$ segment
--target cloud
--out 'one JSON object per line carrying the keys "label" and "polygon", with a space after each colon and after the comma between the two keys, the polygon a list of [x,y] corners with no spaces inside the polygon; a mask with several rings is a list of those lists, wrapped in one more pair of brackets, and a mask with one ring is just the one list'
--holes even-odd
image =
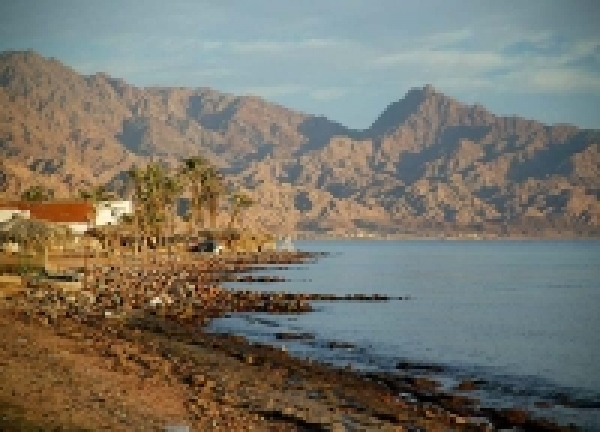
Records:
{"label": "cloud", "polygon": [[559,67],[542,69],[534,68],[519,70],[511,72],[500,80],[502,87],[507,89],[516,88],[525,93],[548,93],[557,94],[580,93],[591,93],[600,94],[600,75],[573,68],[561,68]]}
{"label": "cloud", "polygon": [[282,85],[262,86],[247,87],[243,89],[241,93],[259,96],[267,99],[300,94],[307,95],[313,100],[322,102],[335,100],[344,97],[350,92],[350,88],[338,87],[322,87],[306,85],[292,84],[286,84]]}
{"label": "cloud", "polygon": [[264,86],[260,86],[248,87],[242,90],[242,93],[249,95],[253,95],[258,96],[265,98],[274,98],[282,96],[286,96],[306,92],[308,87],[304,86],[298,85],[289,84],[291,85],[281,84],[283,85]]}
{"label": "cloud", "polygon": [[[592,92],[600,95],[600,71],[597,67],[600,57],[600,39],[582,39],[574,41],[564,41],[551,36],[543,40],[539,40],[535,46],[536,50],[515,51],[504,60],[508,67],[504,76],[498,76],[504,84],[528,93],[537,92],[559,94]],[[595,60],[595,66],[589,63],[590,59]]]}
{"label": "cloud", "polygon": [[505,65],[505,60],[501,55],[491,52],[472,52],[453,50],[444,51],[440,50],[420,50],[418,51],[410,51],[380,56],[373,61],[375,67],[384,67],[404,65],[417,65],[426,68],[434,67],[447,68],[453,68],[458,67],[475,72],[496,68]]}
{"label": "cloud", "polygon": [[291,48],[289,43],[274,41],[248,41],[246,42],[234,42],[227,44],[227,47],[234,51],[234,52],[248,54],[256,54],[260,53],[267,54],[275,54],[280,53]]}
{"label": "cloud", "polygon": [[502,67],[507,59],[498,51],[487,47],[485,43],[479,43],[479,36],[471,28],[465,27],[453,31],[433,33],[411,41],[410,46],[406,45],[374,56],[370,63],[374,69],[396,69],[408,67],[418,68],[422,70],[443,69],[459,69],[470,76]]}
{"label": "cloud", "polygon": [[[589,91],[599,94],[600,38],[569,39],[548,29],[534,31],[505,26],[492,26],[484,29],[471,24],[444,31],[398,39],[395,44],[379,44],[367,38],[316,31],[315,36],[283,39],[277,37],[231,38],[229,34],[222,38],[204,37],[200,34],[179,35],[146,34],[143,38],[134,31],[109,35],[95,42],[108,57],[84,58],[71,64],[86,74],[101,70],[144,84],[156,81],[169,85],[169,76],[180,84],[228,86],[222,89],[229,92],[236,88],[268,98],[303,94],[316,102],[341,99],[349,94],[349,88],[359,89],[363,92],[371,92],[383,86],[393,89],[408,83],[419,85],[431,83],[443,90],[452,90],[459,94],[474,89],[530,93],[534,91],[561,94]],[[320,20],[304,17],[312,26]],[[150,57],[150,52],[161,57]]]}
{"label": "cloud", "polygon": [[266,40],[242,41],[228,42],[225,47],[237,53],[252,54],[280,54],[286,52],[295,52],[298,50],[333,49],[335,49],[345,42],[333,39],[308,38],[294,41]]}
{"label": "cloud", "polygon": [[569,52],[563,54],[560,58],[560,62],[563,64],[575,63],[580,60],[589,57],[593,57],[597,60],[600,60],[600,38],[596,39],[587,39],[576,41]]}
{"label": "cloud", "polygon": [[420,40],[421,48],[437,49],[447,47],[453,47],[473,38],[474,33],[472,29],[465,27],[454,31],[434,33],[426,36]]}
{"label": "cloud", "polygon": [[503,39],[497,34],[497,43],[489,43],[486,39],[492,37],[493,31],[481,39],[467,28],[451,32],[434,34],[416,41],[412,48],[401,48],[378,55],[371,62],[373,72],[385,75],[395,73],[399,77],[412,81],[412,74],[443,89],[456,89],[466,91],[474,88],[527,93],[536,92],[559,94],[590,92],[600,95],[600,71],[597,67],[600,63],[600,39],[594,38],[571,40],[559,37],[551,32],[525,32]]}
{"label": "cloud", "polygon": [[321,88],[315,89],[310,92],[310,95],[313,100],[322,101],[328,101],[337,99],[341,98],[349,93],[349,88],[334,87],[329,88]]}
{"label": "cloud", "polygon": [[215,41],[205,40],[200,42],[200,48],[204,51],[212,51],[222,49],[222,48],[224,44],[222,41]]}
{"label": "cloud", "polygon": [[[149,0],[142,5],[112,0],[81,5],[75,0],[57,0],[50,5],[36,0],[21,0],[0,5],[0,44],[1,49],[32,48],[47,56],[53,56],[84,73],[103,71],[137,85],[179,85],[191,87],[208,86],[227,92],[251,93],[310,112],[325,105],[336,108],[338,113],[326,113],[341,120],[345,113],[354,112],[356,117],[369,116],[411,87],[430,84],[459,98],[476,91],[485,105],[510,93],[519,107],[522,103],[516,95],[525,95],[529,101],[536,95],[553,95],[574,101],[587,91],[591,98],[600,96],[600,35],[596,20],[596,1],[584,0],[568,5],[558,1],[534,0],[518,3],[509,8],[499,3],[457,0],[451,4],[444,0],[394,1],[369,2],[365,0],[282,2],[275,0],[242,1],[179,1],[166,8],[162,2]],[[573,102],[573,109],[586,115],[589,110]],[[360,97],[361,104],[348,103],[351,97]]]}

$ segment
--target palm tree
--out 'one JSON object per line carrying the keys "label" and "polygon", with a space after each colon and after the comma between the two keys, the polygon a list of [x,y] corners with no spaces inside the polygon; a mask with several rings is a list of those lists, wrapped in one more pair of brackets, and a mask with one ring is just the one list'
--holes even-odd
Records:
{"label": "palm tree", "polygon": [[80,199],[87,200],[91,199],[93,196],[92,192],[91,192],[87,190],[80,189],[78,192],[78,195]]}
{"label": "palm tree", "polygon": [[163,209],[165,210],[164,221],[170,221],[170,239],[168,243],[169,255],[169,259],[171,256],[171,247],[174,234],[174,222],[176,214],[176,204],[178,196],[180,195],[183,189],[178,177],[172,177],[164,176],[162,187],[162,202],[164,205]]}
{"label": "palm tree", "polygon": [[[171,210],[179,190],[177,183],[174,179],[169,178],[164,168],[158,163],[150,163],[143,169],[139,169],[135,166],[130,169],[129,174],[132,181],[135,192],[134,219],[134,224],[136,231],[136,240],[140,231],[144,245],[148,240],[148,236],[153,237],[156,241],[157,245],[163,241],[164,226],[168,219],[169,210]],[[136,241],[136,251],[137,249],[137,239]]]}
{"label": "palm tree", "polygon": [[165,173],[161,165],[157,163],[152,163],[147,165],[143,175],[145,189],[143,193],[145,216],[149,230],[152,235],[156,240],[157,243],[160,238],[162,231],[162,226],[164,211],[162,204],[162,190]]}
{"label": "palm tree", "polygon": [[208,160],[200,156],[194,156],[184,160],[183,165],[179,171],[179,175],[181,182],[187,186],[191,186],[191,200],[188,210],[188,235],[192,235],[192,231],[200,225],[203,225],[202,210],[203,201],[201,198],[201,189],[203,185],[203,179],[210,166]]}
{"label": "palm tree", "polygon": [[167,171],[159,164],[153,163],[147,166],[143,174],[144,182],[143,198],[145,206],[144,207],[145,216],[153,234],[160,243],[164,245],[165,224],[170,222],[172,231],[174,222],[174,209],[176,201],[182,190],[182,183],[179,176],[170,177]]}
{"label": "palm tree", "polygon": [[230,222],[230,228],[233,228],[234,224],[239,217],[240,211],[242,209],[246,209],[250,207],[254,204],[254,201],[247,195],[245,193],[237,192],[232,195],[231,198],[233,209]]}
{"label": "palm tree", "polygon": [[132,192],[133,204],[133,212],[134,220],[133,224],[134,230],[134,255],[137,255],[139,244],[140,233],[144,239],[145,237],[143,218],[144,213],[141,205],[143,202],[143,190],[144,186],[143,181],[143,171],[133,164],[128,173],[131,181],[130,186],[130,191]]}
{"label": "palm tree", "polygon": [[203,199],[208,202],[209,208],[210,226],[211,230],[216,228],[216,220],[218,209],[218,202],[219,196],[223,194],[225,190],[222,177],[215,168],[211,166],[204,173],[203,182],[204,189],[202,195]]}
{"label": "palm tree", "polygon": [[[84,286],[84,290],[88,291],[87,290],[88,286],[88,265],[89,243],[89,236],[88,236],[84,234]],[[88,226],[94,218],[92,219],[91,215],[89,214],[88,213],[87,218]]]}

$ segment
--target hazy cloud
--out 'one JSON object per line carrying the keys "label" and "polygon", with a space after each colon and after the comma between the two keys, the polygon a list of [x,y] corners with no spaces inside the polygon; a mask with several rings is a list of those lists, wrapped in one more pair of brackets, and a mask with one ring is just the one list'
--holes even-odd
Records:
{"label": "hazy cloud", "polygon": [[306,55],[306,51],[321,50],[336,50],[342,46],[345,42],[332,39],[326,39],[310,38],[301,40],[289,41],[268,40],[242,41],[231,42],[223,44],[225,48],[230,49],[235,53],[254,54],[266,54],[275,55],[273,54]]}
{"label": "hazy cloud", "polygon": [[418,51],[411,51],[382,56],[377,58],[373,62],[375,66],[389,66],[416,65],[425,68],[435,67],[444,68],[459,68],[464,69],[464,72],[478,73],[506,65],[506,60],[501,55],[491,52],[467,52],[455,50],[441,51],[443,50],[420,50]]}
{"label": "hazy cloud", "polygon": [[312,90],[310,94],[313,99],[319,101],[328,101],[332,100],[339,99],[349,93],[349,89],[345,88],[335,87],[329,88],[321,88]]}
{"label": "hazy cloud", "polygon": [[301,93],[307,91],[306,87],[298,85],[276,85],[272,86],[267,86],[251,87],[245,88],[242,92],[247,95],[251,95],[260,96],[266,98],[271,98],[281,96],[286,96]]}

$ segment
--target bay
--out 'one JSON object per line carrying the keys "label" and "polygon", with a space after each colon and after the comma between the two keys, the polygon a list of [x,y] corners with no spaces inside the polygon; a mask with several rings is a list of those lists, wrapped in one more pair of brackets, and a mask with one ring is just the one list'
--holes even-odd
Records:
{"label": "bay", "polygon": [[[384,294],[392,296],[410,296],[409,300],[385,302],[314,302],[316,312],[291,316],[242,315],[214,321],[212,331],[240,334],[253,340],[285,346],[295,355],[313,358],[339,365],[350,363],[357,369],[393,370],[399,361],[440,365],[444,370],[435,377],[450,388],[464,378],[482,378],[487,384],[476,395],[490,405],[523,406],[545,416],[577,424],[585,428],[600,430],[600,241],[543,241],[539,240],[477,241],[418,240],[407,241],[341,240],[296,242],[297,249],[331,253],[316,263],[288,270],[267,272],[289,278],[289,282],[273,284],[231,285],[233,289],[344,294]],[[314,333],[315,341],[280,342],[273,337],[278,330]],[[330,341],[350,342],[355,349],[329,349]],[[536,408],[541,401],[549,403],[546,409]]]}

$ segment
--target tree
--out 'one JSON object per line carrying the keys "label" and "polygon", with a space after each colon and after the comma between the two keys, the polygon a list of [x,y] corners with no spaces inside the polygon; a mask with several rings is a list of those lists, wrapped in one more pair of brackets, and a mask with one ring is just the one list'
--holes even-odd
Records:
{"label": "tree", "polygon": [[177,176],[173,177],[165,176],[163,180],[161,192],[162,192],[162,200],[166,214],[164,219],[170,221],[170,236],[171,238],[168,244],[169,250],[169,259],[171,256],[171,246],[174,233],[174,221],[176,214],[176,202],[183,189],[182,185]]}
{"label": "tree", "polygon": [[[98,203],[107,199],[107,193],[104,186],[97,186],[88,191],[84,190],[80,190],[79,193],[80,197],[90,204],[93,211],[87,215],[86,220],[88,227],[96,228],[96,219],[98,212]],[[89,242],[86,236],[84,252],[84,265],[86,276],[86,280],[85,284],[87,284],[87,265],[88,245]],[[103,249],[107,246],[103,241]],[[94,249],[94,258],[97,252]]]}
{"label": "tree", "polygon": [[234,228],[233,227],[236,221],[239,218],[240,210],[249,208],[255,203],[249,196],[244,193],[236,192],[231,197],[231,201],[233,208],[230,223],[230,228]]}
{"label": "tree", "polygon": [[177,177],[170,177],[166,169],[160,163],[151,163],[141,170],[134,168],[130,171],[130,175],[134,183],[136,194],[136,203],[134,215],[139,222],[139,226],[145,234],[149,234],[159,242],[164,240],[165,226],[168,221],[173,222],[173,216],[176,199],[179,195],[181,191],[180,182]]}
{"label": "tree", "polygon": [[134,235],[135,239],[134,244],[134,255],[137,255],[139,244],[139,237],[145,238],[145,228],[144,213],[142,203],[144,184],[143,171],[135,165],[133,165],[128,172],[130,181],[128,188],[131,195],[133,206],[133,219]]}
{"label": "tree", "polygon": [[121,214],[119,218],[119,224],[129,225],[130,226],[134,224],[135,220],[134,216],[133,216],[129,214]]}
{"label": "tree", "polygon": [[163,205],[163,198],[162,191],[166,174],[162,166],[157,163],[150,163],[143,172],[144,188],[142,192],[142,196],[144,211],[144,216],[148,230],[156,240],[160,239],[162,232],[162,225],[165,220],[165,209]]}
{"label": "tree", "polygon": [[211,230],[216,228],[216,220],[218,209],[218,200],[225,190],[222,177],[215,168],[212,166],[205,170],[202,182],[203,185],[202,200],[208,203],[209,208],[210,226]]}
{"label": "tree", "polygon": [[103,201],[108,201],[114,197],[112,193],[108,192],[104,185],[99,186],[95,187],[90,190],[79,190],[79,195],[82,199],[96,203]]}
{"label": "tree", "polygon": [[196,227],[196,233],[198,225],[203,225],[202,211],[203,201],[201,196],[204,176],[210,165],[208,160],[200,156],[195,156],[184,160],[183,165],[180,169],[178,175],[182,184],[186,187],[191,189],[191,201],[187,212],[188,226],[188,234],[191,235],[194,227]]}
{"label": "tree", "polygon": [[31,186],[27,189],[21,194],[21,200],[30,202],[35,201],[48,201],[54,199],[54,190],[50,189],[38,184],[38,185]]}
{"label": "tree", "polygon": [[7,170],[4,164],[4,160],[0,160],[0,193],[4,194],[5,192],[6,194],[9,189],[9,178]]}

